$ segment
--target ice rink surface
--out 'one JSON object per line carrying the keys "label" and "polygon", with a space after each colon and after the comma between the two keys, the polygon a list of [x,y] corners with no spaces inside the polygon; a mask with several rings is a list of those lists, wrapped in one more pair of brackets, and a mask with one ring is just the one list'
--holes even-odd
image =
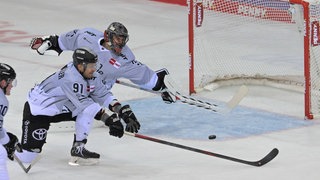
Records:
{"label": "ice rink surface", "polygon": [[[69,127],[71,124],[55,124],[49,132],[40,160],[26,175],[16,162],[7,161],[11,180],[36,179],[75,179],[79,180],[96,179],[169,179],[197,179],[201,180],[212,179],[226,180],[241,179],[254,180],[285,179],[296,180],[305,179],[312,180],[320,178],[319,168],[320,164],[320,128],[319,119],[308,121],[303,119],[303,94],[258,86],[249,86],[249,93],[234,110],[226,114],[218,114],[207,110],[178,103],[172,104],[164,104],[160,97],[153,94],[115,84],[113,92],[120,101],[130,104],[141,124],[141,134],[229,156],[252,161],[260,159],[276,146],[280,151],[279,155],[268,164],[262,167],[253,167],[230,161],[128,136],[118,139],[108,135],[108,129],[102,126],[94,126],[88,139],[87,149],[101,153],[100,165],[75,167],[68,165],[73,137],[72,129],[59,129],[59,127]],[[76,28],[93,27],[102,31],[113,21],[120,21],[128,28],[130,37],[128,44],[134,52],[137,59],[156,70],[165,67],[170,71],[171,79],[177,82],[177,88],[186,94],[188,81],[187,76],[188,43],[187,38],[187,7],[144,0],[118,0],[66,1],[14,0],[6,1],[2,0],[0,7],[0,61],[10,64],[17,72],[18,85],[9,97],[10,107],[3,123],[7,130],[21,136],[21,122],[23,105],[26,100],[27,93],[31,88],[71,60],[72,52],[65,52],[58,56],[40,56],[28,48],[31,37],[54,34],[60,34]],[[201,96],[222,103],[230,99],[238,87],[225,87],[212,92],[201,92]],[[218,137],[214,140],[207,140],[212,133]]]}

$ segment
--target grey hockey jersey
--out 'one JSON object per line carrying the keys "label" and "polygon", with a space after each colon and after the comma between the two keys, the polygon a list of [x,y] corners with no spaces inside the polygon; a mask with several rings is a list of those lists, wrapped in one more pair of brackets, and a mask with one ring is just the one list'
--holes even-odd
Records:
{"label": "grey hockey jersey", "polygon": [[71,111],[73,116],[77,116],[81,112],[87,107],[93,103],[97,103],[101,106],[108,107],[109,104],[114,98],[112,94],[106,87],[102,82],[99,76],[94,78],[88,79],[84,79],[82,75],[78,72],[75,66],[71,63],[70,63],[64,67],[50,76],[30,90],[28,97],[28,101],[30,105],[31,113],[34,115],[43,115],[52,116],[63,113]]}
{"label": "grey hockey jersey", "polygon": [[157,81],[157,77],[156,73],[147,66],[143,64],[136,60],[134,55],[128,46],[124,46],[120,55],[117,55],[107,49],[101,45],[103,41],[104,37],[103,33],[95,29],[91,28],[86,28],[82,29],[76,29],[71,31],[64,34],[59,35],[59,40],[58,38],[59,45],[62,50],[74,50],[81,47],[87,47],[93,50],[98,56],[98,64],[97,71],[100,75],[104,83],[110,89],[116,81],[116,79],[123,78],[129,79],[132,82],[142,87],[142,88],[151,89],[154,87]]}

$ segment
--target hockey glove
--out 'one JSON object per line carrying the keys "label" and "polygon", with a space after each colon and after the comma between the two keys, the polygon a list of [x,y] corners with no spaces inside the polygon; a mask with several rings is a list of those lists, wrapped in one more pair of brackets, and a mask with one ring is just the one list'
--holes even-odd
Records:
{"label": "hockey glove", "polygon": [[119,112],[119,117],[123,119],[125,121],[126,125],[126,126],[125,130],[132,133],[137,133],[140,128],[140,124],[136,118],[129,105],[122,106]]}
{"label": "hockey glove", "polygon": [[169,91],[167,91],[167,88],[164,82],[164,80],[165,76],[169,74],[168,70],[164,68],[164,69],[159,70],[156,74],[157,74],[158,78],[157,82],[155,86],[152,90],[157,91],[161,91],[161,96],[164,102],[168,104],[175,102],[174,98],[170,95]]}
{"label": "hockey glove", "polygon": [[59,36],[55,35],[51,35],[51,36],[40,37],[36,37],[31,40],[30,45],[31,49],[35,50],[39,53],[38,54],[42,55],[48,50],[52,50],[56,51],[59,56],[62,52],[61,48],[59,46],[58,40]]}
{"label": "hockey glove", "polygon": [[105,122],[105,125],[109,127],[109,134],[113,136],[121,138],[123,136],[124,132],[124,128],[121,122],[116,113],[115,113],[110,116],[109,116],[105,113],[104,115],[103,113],[101,120]]}
{"label": "hockey glove", "polygon": [[168,104],[174,103],[175,101],[171,95],[170,92],[166,91],[162,91],[164,92],[161,92],[161,96],[163,101]]}
{"label": "hockey glove", "polygon": [[9,159],[13,161],[14,159],[15,158],[13,156],[16,149],[18,152],[22,152],[22,147],[18,140],[18,138],[13,134],[9,132],[7,132],[8,135],[10,140],[9,141],[7,144],[3,145],[7,152],[7,155]]}

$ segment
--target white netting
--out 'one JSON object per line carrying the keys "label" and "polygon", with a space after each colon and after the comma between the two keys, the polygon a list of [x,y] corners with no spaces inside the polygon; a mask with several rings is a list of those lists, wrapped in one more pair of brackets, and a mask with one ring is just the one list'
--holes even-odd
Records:
{"label": "white netting", "polygon": [[[219,0],[211,1],[211,6],[204,6],[204,19],[201,27],[195,28],[194,33],[195,45],[195,81],[196,87],[202,87],[211,82],[232,77],[249,77],[288,76],[303,76],[303,34],[297,28],[296,24],[291,22],[291,17],[287,10],[291,7],[286,3],[274,4],[274,1],[258,0],[246,2],[251,4],[251,6],[242,4],[236,1]],[[252,6],[255,4],[261,4],[265,7],[279,6],[283,9],[280,16],[266,14],[265,9]],[[273,16],[272,20],[262,17],[268,17]],[[273,12],[278,14],[278,11]]]}
{"label": "white netting", "polygon": [[[276,0],[199,0],[195,2],[194,19],[203,23],[198,27],[194,26],[194,79],[195,89],[201,89],[211,86],[217,87],[221,85],[238,83],[239,84],[254,83],[270,85],[293,90],[304,91],[305,84],[304,73],[304,48],[305,22],[303,18],[303,9],[301,5],[294,5],[287,2]],[[319,51],[320,46],[313,46],[310,48],[311,66],[310,70],[312,87],[311,95],[312,96],[312,111],[318,113],[320,72],[318,64],[320,60]],[[319,14],[319,3],[315,3],[310,6],[310,23],[314,21],[320,22]],[[196,9],[201,2],[204,10],[202,21]]]}

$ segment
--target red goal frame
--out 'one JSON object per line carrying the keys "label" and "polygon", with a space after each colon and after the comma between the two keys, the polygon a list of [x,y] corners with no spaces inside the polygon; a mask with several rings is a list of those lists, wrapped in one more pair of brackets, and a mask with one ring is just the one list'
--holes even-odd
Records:
{"label": "red goal frame", "polygon": [[[311,101],[310,90],[311,86],[310,73],[309,68],[310,70],[310,45],[311,39],[310,34],[311,24],[310,26],[309,7],[309,2],[302,0],[287,0],[287,2],[294,4],[300,4],[303,8],[303,16],[305,22],[304,33],[305,31],[304,38],[304,65],[305,91],[304,95],[305,103],[304,107],[305,115],[306,119],[314,119],[313,115],[311,112]],[[188,12],[188,36],[189,36],[188,40],[189,48],[188,47],[189,54],[188,58],[189,68],[189,94],[193,94],[197,92],[195,91],[194,76],[194,27],[200,24],[203,18],[203,10],[201,4],[194,0],[187,0]],[[195,18],[194,17],[195,12],[196,13]]]}

